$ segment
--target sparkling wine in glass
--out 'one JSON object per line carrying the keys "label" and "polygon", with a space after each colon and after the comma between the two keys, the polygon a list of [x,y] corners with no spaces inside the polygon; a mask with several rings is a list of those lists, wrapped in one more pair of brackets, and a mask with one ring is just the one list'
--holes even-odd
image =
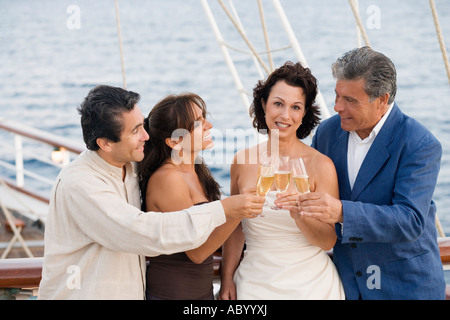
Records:
{"label": "sparkling wine in glass", "polygon": [[291,165],[291,170],[296,187],[299,192],[299,193],[304,194],[310,192],[309,179],[308,175],[306,171],[304,163],[302,158],[298,158],[296,159],[291,159],[290,163]]}
{"label": "sparkling wine in glass", "polygon": [[[265,197],[270,190],[273,184],[274,178],[274,169],[270,157],[265,156],[261,158],[259,169],[257,182],[256,191],[259,196]],[[267,201],[265,201],[264,206],[267,206]],[[265,216],[261,214],[260,216]]]}
{"label": "sparkling wine in glass", "polygon": [[271,188],[274,180],[274,176],[273,169],[270,167],[260,167],[260,172],[257,183],[257,195],[265,197]]}
{"label": "sparkling wine in glass", "polygon": [[[274,176],[275,186],[278,192],[282,192],[286,191],[289,186],[291,175],[289,161],[289,157],[287,156],[280,156],[277,160],[277,162],[275,168],[275,172]],[[282,210],[274,205],[273,207],[270,207],[274,210]]]}

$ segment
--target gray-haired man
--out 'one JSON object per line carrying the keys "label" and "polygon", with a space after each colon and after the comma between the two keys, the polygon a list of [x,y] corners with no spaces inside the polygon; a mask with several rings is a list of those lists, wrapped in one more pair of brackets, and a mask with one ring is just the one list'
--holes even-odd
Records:
{"label": "gray-haired man", "polygon": [[346,297],[352,299],[443,299],[445,295],[445,282],[438,249],[435,222],[436,207],[432,199],[438,176],[442,151],[439,141],[421,124],[402,113],[394,101],[396,90],[396,71],[391,59],[367,46],[346,53],[333,64],[333,74],[337,80],[335,89],[336,93],[335,110],[338,114],[323,122],[318,128],[313,140],[313,147],[331,158],[336,166],[339,182],[340,200],[324,194],[310,193],[299,198],[301,214],[336,224],[337,242],[334,248],[334,259],[344,286]]}

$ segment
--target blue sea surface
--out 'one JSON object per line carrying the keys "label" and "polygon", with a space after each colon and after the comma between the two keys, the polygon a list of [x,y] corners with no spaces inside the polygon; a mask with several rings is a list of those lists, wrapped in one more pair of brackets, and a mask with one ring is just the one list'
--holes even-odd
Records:
{"label": "blue sea surface", "polygon": [[[0,117],[8,119],[78,141],[83,139],[76,109],[91,88],[98,84],[123,86],[114,0],[37,0],[0,0]],[[225,194],[229,193],[229,165],[235,151],[245,145],[235,139],[235,135],[249,135],[248,143],[253,143],[251,120],[237,90],[199,0],[128,0],[119,2],[120,20],[123,43],[125,73],[128,89],[141,94],[140,108],[146,116],[154,104],[168,94],[190,91],[197,93],[206,101],[211,121],[216,131],[216,150],[203,153]],[[402,111],[424,124],[442,143],[443,151],[442,164],[435,195],[439,216],[446,232],[450,233],[450,89],[428,0],[359,0],[359,11],[373,48],[384,53],[392,59],[398,70],[398,91],[396,101]],[[314,1],[280,0],[283,6],[313,74],[318,78],[320,88],[330,113],[334,114],[334,83],[329,66],[343,53],[357,46],[355,18],[347,0],[320,0]],[[257,2],[247,0],[233,2],[246,34],[258,52],[266,51]],[[251,101],[251,92],[260,76],[253,59],[249,54],[230,49],[236,67]],[[272,50],[289,46],[289,41],[271,1],[262,1]],[[249,50],[224,13],[216,0],[209,3],[225,40],[231,47]],[[450,36],[450,1],[435,0],[443,33],[449,51]],[[274,52],[274,67],[296,58],[291,50]],[[43,174],[53,177],[46,167],[42,166]],[[267,64],[267,55],[260,54]]]}

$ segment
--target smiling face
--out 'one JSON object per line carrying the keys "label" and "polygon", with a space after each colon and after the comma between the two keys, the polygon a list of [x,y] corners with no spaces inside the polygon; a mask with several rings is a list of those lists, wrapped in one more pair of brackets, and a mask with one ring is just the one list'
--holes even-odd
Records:
{"label": "smiling face", "polygon": [[214,144],[210,130],[212,128],[212,124],[207,120],[205,118],[205,114],[203,110],[196,104],[192,104],[193,110],[195,116],[194,129],[191,133],[191,146],[193,151],[198,151],[213,148]]}
{"label": "smiling face", "polygon": [[[180,135],[175,139],[172,137],[166,139],[166,143],[173,149],[176,151],[176,156],[184,158],[183,162],[188,163],[193,163],[200,151],[212,148],[214,144],[210,130],[212,128],[212,124],[205,119],[206,113],[200,106],[193,102],[192,101],[188,107],[192,108],[192,112],[187,113],[190,115],[186,119],[185,127],[192,127],[191,132],[184,128],[178,128]],[[177,158],[176,163],[182,158]]]}
{"label": "smiling face", "polygon": [[268,129],[274,133],[274,129],[278,130],[280,138],[292,137],[296,137],[296,132],[302,122],[303,117],[305,114],[305,105],[306,99],[303,88],[292,86],[283,81],[278,81],[271,89],[267,102],[263,103],[263,107],[265,111],[265,118]]}
{"label": "smiling face", "polygon": [[136,104],[132,111],[123,113],[122,115],[123,129],[119,142],[113,142],[110,141],[105,144],[105,152],[102,153],[106,161],[115,166],[122,167],[128,162],[140,162],[144,157],[144,144],[149,138],[148,134],[143,127],[144,118],[141,111]]}
{"label": "smiling face", "polygon": [[336,97],[334,110],[338,113],[341,118],[341,126],[344,131],[356,131],[360,138],[363,139],[369,136],[371,131],[380,120],[386,111],[389,94],[386,94],[371,101],[365,90],[365,79],[360,79],[358,80],[337,80],[335,89]]}

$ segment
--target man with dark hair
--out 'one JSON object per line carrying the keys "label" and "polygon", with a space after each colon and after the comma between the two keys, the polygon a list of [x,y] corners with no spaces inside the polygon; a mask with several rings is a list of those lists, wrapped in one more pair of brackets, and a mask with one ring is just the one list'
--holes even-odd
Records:
{"label": "man with dark hair", "polygon": [[45,250],[42,276],[38,298],[43,299],[145,299],[145,257],[186,251],[197,247],[203,243],[214,229],[229,219],[251,218],[261,214],[264,198],[248,195],[231,197],[178,212],[168,213],[147,213],[140,210],[141,205],[139,187],[135,163],[142,160],[144,144],[149,137],[143,126],[144,118],[137,104],[140,95],[123,89],[109,86],[99,86],[91,90],[79,108],[84,140],[88,148],[60,172],[53,187],[45,233]]}
{"label": "man with dark hair", "polygon": [[313,147],[331,158],[336,166],[339,182],[340,200],[325,194],[311,193],[299,197],[301,214],[335,224],[338,239],[334,249],[334,259],[344,286],[346,299],[445,299],[445,281],[437,243],[437,235],[435,223],[436,206],[432,199],[438,176],[442,151],[441,144],[424,126],[402,113],[394,101],[396,90],[396,71],[391,59],[367,46],[346,53],[333,64],[332,68],[336,83],[335,110],[338,114],[323,122],[318,128],[313,140]]}
{"label": "man with dark hair", "polygon": [[133,111],[141,96],[137,93],[119,88],[103,85],[99,85],[91,90],[83,102],[77,110],[81,116],[81,125],[84,139],[87,149],[95,151],[99,150],[99,146],[97,143],[97,138],[105,138],[113,142],[119,142],[123,129],[122,113]]}

